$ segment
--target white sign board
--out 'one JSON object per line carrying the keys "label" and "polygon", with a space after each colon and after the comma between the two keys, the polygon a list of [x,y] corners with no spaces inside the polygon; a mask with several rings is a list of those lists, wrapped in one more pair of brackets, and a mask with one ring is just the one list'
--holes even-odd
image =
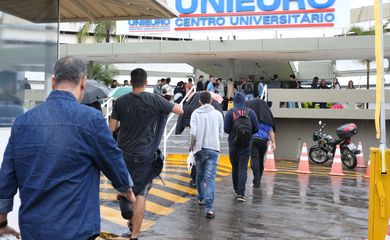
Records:
{"label": "white sign board", "polygon": [[118,21],[117,26],[117,34],[148,33],[164,33],[196,31],[233,31],[271,29],[285,29],[310,28],[348,28],[350,25],[350,7],[349,0],[168,0],[168,5],[178,12],[179,17],[174,19],[158,19],[140,20]]}

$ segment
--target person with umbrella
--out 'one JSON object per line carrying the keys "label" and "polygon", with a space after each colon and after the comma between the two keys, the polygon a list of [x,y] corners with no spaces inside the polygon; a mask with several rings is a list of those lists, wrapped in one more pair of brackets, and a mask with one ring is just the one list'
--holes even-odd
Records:
{"label": "person with umbrella", "polygon": [[255,99],[246,103],[246,106],[251,109],[255,112],[258,120],[258,132],[252,136],[253,139],[251,153],[251,168],[254,176],[253,181],[253,188],[259,188],[260,186],[261,179],[264,169],[264,157],[267,151],[268,144],[270,144],[274,152],[276,148],[275,135],[275,125],[273,115],[268,106],[267,102],[260,99]]}
{"label": "person with umbrella", "polygon": [[101,105],[99,101],[101,99],[107,98],[110,91],[110,90],[104,83],[94,80],[87,80],[86,85],[86,87],[83,100],[82,99],[82,104],[84,104],[93,107],[98,110],[102,111]]}

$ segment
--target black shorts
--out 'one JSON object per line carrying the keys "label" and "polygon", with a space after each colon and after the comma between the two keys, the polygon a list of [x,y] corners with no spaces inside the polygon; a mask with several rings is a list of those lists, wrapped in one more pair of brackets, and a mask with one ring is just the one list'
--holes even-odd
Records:
{"label": "black shorts", "polygon": [[150,183],[147,183],[145,187],[137,194],[135,195],[138,196],[142,196],[146,198],[148,194],[148,193],[152,187],[153,183],[152,182],[148,182]]}
{"label": "black shorts", "polygon": [[146,196],[151,188],[152,186],[153,179],[150,177],[154,169],[154,167],[153,162],[140,161],[139,159],[131,158],[129,158],[124,155],[124,159],[127,166],[129,172],[134,184],[133,189],[135,196]]}

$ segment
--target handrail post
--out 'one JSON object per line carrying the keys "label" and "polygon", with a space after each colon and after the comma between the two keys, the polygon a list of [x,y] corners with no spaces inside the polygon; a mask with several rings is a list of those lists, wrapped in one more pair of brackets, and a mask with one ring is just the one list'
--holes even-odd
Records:
{"label": "handrail post", "polygon": [[109,116],[110,112],[109,108],[111,101],[112,103],[112,98],[109,98],[106,102],[106,119],[108,126],[109,124]]}
{"label": "handrail post", "polygon": [[[173,114],[174,113],[170,114],[167,120],[166,125],[164,129],[163,144],[163,153],[166,158],[167,154],[167,141],[168,139],[171,135],[176,127],[176,125],[175,123],[171,130],[170,130],[168,134],[167,131],[168,124],[171,120],[173,118]],[[181,106],[183,106],[184,102],[188,99],[192,92],[193,92],[194,95],[196,92],[196,86],[194,85],[188,92],[183,99],[179,104]]]}
{"label": "handrail post", "polygon": [[168,122],[167,122],[165,127],[164,130],[163,150],[164,157],[166,158],[167,154],[167,130]]}

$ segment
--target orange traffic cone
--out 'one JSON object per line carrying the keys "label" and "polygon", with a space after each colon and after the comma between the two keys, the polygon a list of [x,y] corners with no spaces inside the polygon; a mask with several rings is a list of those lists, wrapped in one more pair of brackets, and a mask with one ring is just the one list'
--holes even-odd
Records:
{"label": "orange traffic cone", "polygon": [[299,166],[297,171],[295,172],[309,174],[311,173],[309,165],[307,149],[307,147],[306,143],[304,143],[302,149],[300,160]]}
{"label": "orange traffic cone", "polygon": [[367,166],[366,173],[364,177],[365,178],[370,178],[370,160],[369,159]]}
{"label": "orange traffic cone", "polygon": [[388,227],[386,235],[385,240],[390,240],[390,218],[389,220]]}
{"label": "orange traffic cone", "polygon": [[341,158],[340,147],[341,146],[337,145],[335,154],[332,165],[331,172],[329,173],[330,175],[339,176],[343,176],[344,174],[343,172]]}
{"label": "orange traffic cone", "polygon": [[271,172],[276,172],[277,170],[275,166],[275,162],[274,155],[271,144],[269,144],[268,147],[267,154],[265,162],[264,171]]}
{"label": "orange traffic cone", "polygon": [[358,146],[358,150],[360,150],[360,152],[357,156],[357,167],[360,168],[366,168],[364,160],[364,156],[362,147],[362,143],[363,142],[359,141]]}

